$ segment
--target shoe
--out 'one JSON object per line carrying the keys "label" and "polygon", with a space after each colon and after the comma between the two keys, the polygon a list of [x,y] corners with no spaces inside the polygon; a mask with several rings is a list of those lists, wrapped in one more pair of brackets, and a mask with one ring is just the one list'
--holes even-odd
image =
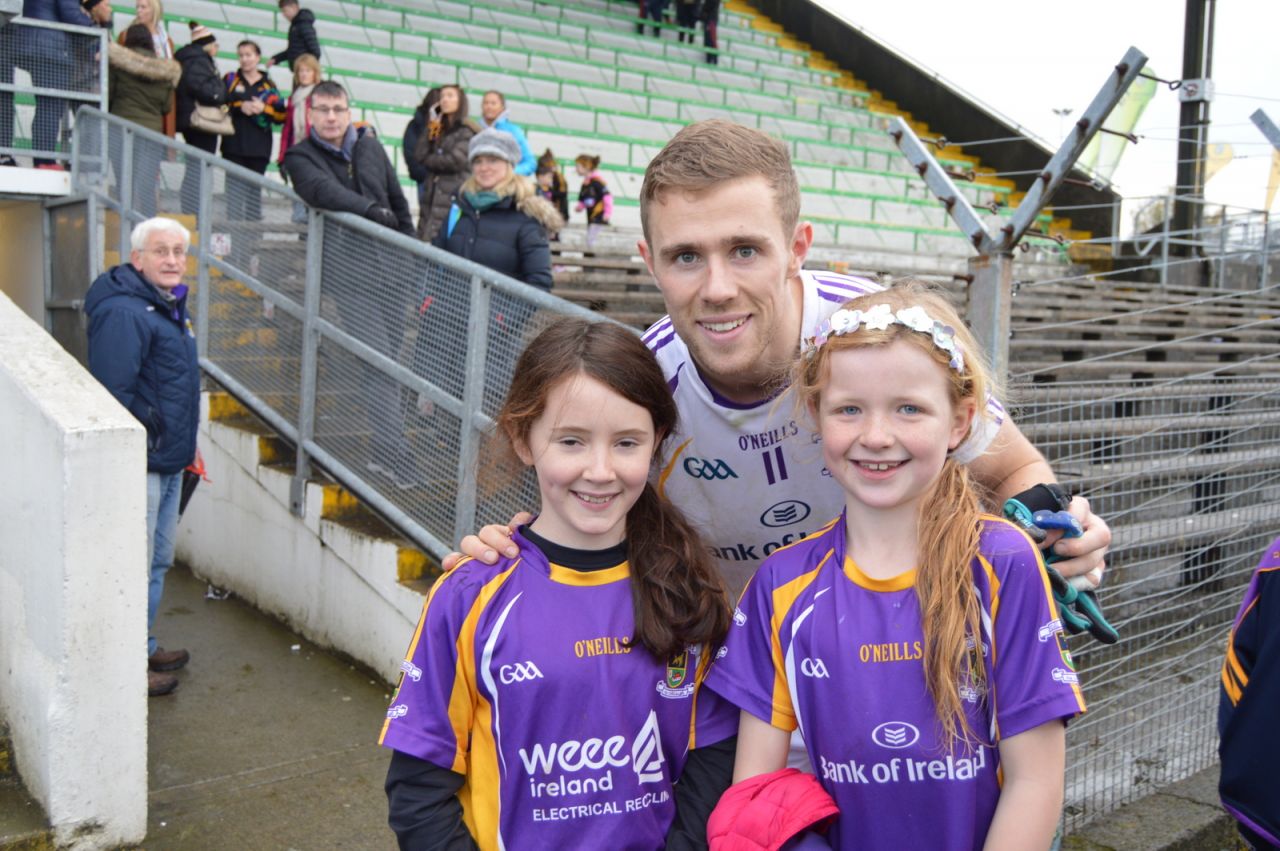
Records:
{"label": "shoe", "polygon": [[186,666],[190,658],[190,653],[186,649],[170,650],[158,647],[155,653],[151,654],[148,661],[149,670],[155,672],[161,672],[176,671]]}
{"label": "shoe", "polygon": [[17,167],[17,162],[12,156],[6,155],[0,155],[0,166],[9,167]]}
{"label": "shoe", "polygon": [[151,697],[161,696],[169,694],[176,690],[178,683],[177,677],[171,674],[148,671],[148,696]]}

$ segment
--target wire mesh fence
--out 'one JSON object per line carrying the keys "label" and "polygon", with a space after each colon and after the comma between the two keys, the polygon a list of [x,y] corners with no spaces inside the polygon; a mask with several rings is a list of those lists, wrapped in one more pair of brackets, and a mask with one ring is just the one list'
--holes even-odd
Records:
{"label": "wire mesh fence", "polygon": [[[1116,534],[1102,601],[1124,636],[1114,648],[1079,639],[1072,641],[1091,711],[1069,730],[1066,825],[1070,829],[1214,761],[1216,680],[1226,630],[1255,559],[1280,522],[1280,306],[1275,284],[1248,291],[1196,290],[1080,277],[1027,286],[1013,303],[1009,401],[1019,424],[1069,485],[1088,497]],[[522,345],[548,323],[566,314],[597,316],[351,215],[309,212],[305,225],[293,222],[294,194],[278,184],[100,113],[86,110],[77,129],[76,186],[89,196],[91,226],[122,253],[129,225],[142,219],[132,168],[158,169],[153,192],[156,210],[187,223],[197,235],[190,272],[197,282],[197,321],[204,369],[299,449],[294,492],[314,461],[424,548],[439,555],[474,525],[536,504],[529,480],[484,441]],[[112,258],[99,251],[93,271]]]}
{"label": "wire mesh fence", "polygon": [[0,157],[31,156],[37,164],[68,160],[74,112],[86,103],[106,110],[106,62],[108,33],[104,29],[74,26],[19,17],[0,25]]}

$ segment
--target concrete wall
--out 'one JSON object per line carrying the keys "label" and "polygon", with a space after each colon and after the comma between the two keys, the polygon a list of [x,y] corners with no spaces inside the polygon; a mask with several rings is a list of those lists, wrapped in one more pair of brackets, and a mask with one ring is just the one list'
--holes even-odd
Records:
{"label": "concrete wall", "polygon": [[258,608],[277,617],[315,643],[340,651],[374,668],[386,681],[395,682],[423,603],[423,596],[397,582],[398,544],[320,517],[324,491],[319,485],[308,485],[306,517],[295,516],[290,510],[291,472],[259,463],[259,436],[248,431],[208,420],[206,402],[199,440],[210,481],[200,484],[178,528],[177,555],[201,577],[236,594]]}
{"label": "concrete wall", "polygon": [[105,848],[140,842],[145,835],[147,806],[145,439],[143,429],[95,380],[9,299],[0,293],[0,481],[5,485],[0,491],[0,713],[10,724],[18,769],[31,793],[45,807],[60,847]]}

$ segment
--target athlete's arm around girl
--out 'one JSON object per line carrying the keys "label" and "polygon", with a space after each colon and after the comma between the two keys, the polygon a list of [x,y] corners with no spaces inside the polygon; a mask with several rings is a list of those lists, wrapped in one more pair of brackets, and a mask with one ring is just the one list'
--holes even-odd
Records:
{"label": "athlete's arm around girl", "polygon": [[[827,838],[838,849],[1046,849],[1053,838],[1063,796],[1065,721],[1085,709],[1038,549],[1012,524],[984,513],[966,467],[950,457],[982,413],[990,379],[975,342],[945,297],[917,283],[852,300],[815,331],[795,369],[793,388],[821,433],[823,464],[845,491],[846,510],[824,530],[770,556],[747,586],[707,686],[742,709],[734,780],[760,784],[785,765],[790,732],[800,728],[817,779],[840,809]],[[721,811],[739,812],[742,795],[734,785],[712,818],[712,834],[734,832]]]}
{"label": "athlete's arm around girl", "polygon": [[519,554],[490,566],[467,559],[439,579],[428,596],[379,740],[395,751],[387,781],[391,823],[403,848],[468,848],[645,849],[706,847],[706,818],[730,779],[738,711],[702,686],[712,648],[722,642],[731,616],[724,588],[705,550],[681,515],[648,483],[656,452],[675,426],[676,408],[657,362],[636,335],[621,326],[562,318],[532,341],[521,357],[496,426],[516,460],[536,472],[541,507],[535,519],[515,534]]}

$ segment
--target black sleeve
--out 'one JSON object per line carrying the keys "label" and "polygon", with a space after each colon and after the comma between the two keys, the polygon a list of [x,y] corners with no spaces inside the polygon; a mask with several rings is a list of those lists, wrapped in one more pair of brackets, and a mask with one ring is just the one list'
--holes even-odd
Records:
{"label": "black sleeve", "polygon": [[385,783],[389,807],[388,823],[397,836],[401,851],[470,851],[479,848],[464,824],[462,807],[457,795],[466,780],[462,775],[399,751],[393,751]]}
{"label": "black sleeve", "polygon": [[270,57],[273,64],[280,64],[289,60],[289,52],[287,46],[286,49]]}
{"label": "black sleeve", "polygon": [[314,25],[311,21],[306,21],[300,28],[301,39],[306,52],[312,54],[318,61],[321,57],[321,49],[316,31]]}
{"label": "black sleeve", "polygon": [[410,178],[417,183],[423,183],[427,178],[429,173],[424,164],[416,157],[416,150],[419,139],[424,129],[417,124],[416,119],[407,125],[402,137],[402,153]]}
{"label": "black sleeve", "polygon": [[547,234],[542,224],[530,217],[526,216],[517,233],[517,249],[519,253],[519,279],[525,283],[549,292],[553,284],[550,252]]}
{"label": "black sleeve", "polygon": [[306,204],[317,209],[351,213],[363,216],[376,204],[364,196],[341,185],[333,174],[314,162],[295,146],[286,153],[285,164],[295,191]]}
{"label": "black sleeve", "polygon": [[399,223],[398,230],[405,235],[413,236],[415,233],[411,211],[395,170],[391,163],[384,154],[383,158],[387,177],[387,185],[386,189],[391,209]]}
{"label": "black sleeve", "polygon": [[675,807],[675,818],[666,838],[666,848],[670,851],[682,851],[707,848],[707,822],[719,799],[732,783],[737,737],[733,736],[720,742],[691,751],[682,773],[674,787]]}

